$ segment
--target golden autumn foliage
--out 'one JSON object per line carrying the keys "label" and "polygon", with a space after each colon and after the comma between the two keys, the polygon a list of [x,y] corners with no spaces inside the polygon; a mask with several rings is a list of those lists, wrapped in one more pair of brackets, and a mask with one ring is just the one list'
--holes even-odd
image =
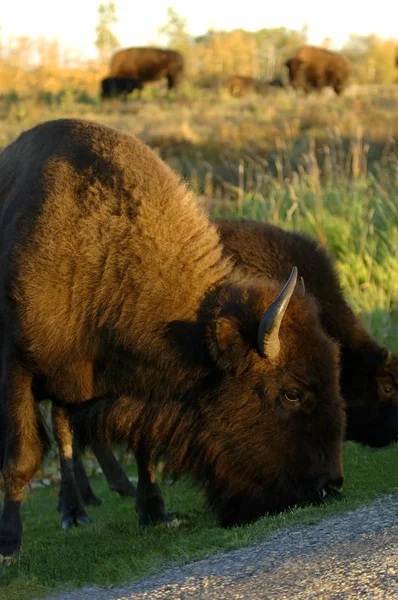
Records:
{"label": "golden autumn foliage", "polygon": [[[252,77],[265,81],[278,77],[286,78],[285,60],[294,53],[296,49],[306,41],[305,31],[294,31],[283,28],[271,29],[262,29],[256,32],[249,32],[239,29],[227,32],[221,31],[209,31],[202,36],[194,38],[179,30],[177,39],[174,26],[168,47],[178,44],[185,57],[187,81],[200,87],[219,87],[231,75],[240,75]],[[75,51],[61,49],[58,41],[43,38],[35,39],[20,37],[6,43],[0,39],[0,95],[14,93],[17,97],[41,94],[59,94],[69,90],[76,94],[83,93],[93,97],[98,97],[100,79],[106,76],[107,68],[101,60],[86,61]],[[352,35],[342,51],[354,65],[354,82],[390,85],[398,81],[398,70],[396,65],[397,43],[392,40],[383,40],[374,35],[362,36]]]}

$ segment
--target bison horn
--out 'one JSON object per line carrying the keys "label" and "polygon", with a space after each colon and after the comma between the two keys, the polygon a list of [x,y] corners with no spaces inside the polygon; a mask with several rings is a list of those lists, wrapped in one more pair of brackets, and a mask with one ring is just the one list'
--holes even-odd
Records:
{"label": "bison horn", "polygon": [[305,285],[304,278],[301,276],[299,279],[298,285],[299,293],[302,297],[305,297]]}
{"label": "bison horn", "polygon": [[288,280],[278,296],[265,313],[259,325],[258,332],[258,344],[259,352],[262,357],[267,357],[271,360],[275,360],[278,355],[280,350],[279,331],[281,323],[297,282],[298,272],[297,267],[294,265]]}

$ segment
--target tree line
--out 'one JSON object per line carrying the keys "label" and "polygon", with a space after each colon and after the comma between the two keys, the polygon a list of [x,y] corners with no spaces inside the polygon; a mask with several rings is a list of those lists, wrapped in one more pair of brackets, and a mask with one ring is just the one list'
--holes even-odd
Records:
{"label": "tree line", "polygon": [[[187,32],[187,21],[172,8],[168,8],[164,24],[158,31],[158,39],[155,45],[176,49],[182,52],[185,58],[187,79],[194,84],[205,87],[213,87],[221,84],[224,79],[231,75],[238,74],[265,80],[284,75],[283,63],[301,45],[307,43],[307,28],[298,31],[285,28],[263,28],[253,32],[238,29],[231,31],[209,30],[200,36],[192,36]],[[69,87],[85,90],[91,93],[97,90],[99,79],[105,75],[111,54],[121,46],[112,28],[118,20],[116,2],[104,2],[99,5],[95,44],[98,52],[98,58],[91,60],[85,59],[72,49],[62,50],[58,41],[41,38],[36,39],[21,37],[6,40],[0,35],[0,94],[14,89],[21,93],[36,89],[52,92]],[[353,63],[353,78],[359,83],[383,84],[388,85],[398,82],[397,54],[398,46],[397,40],[384,40],[375,35],[359,36],[353,33],[341,51]],[[322,46],[328,47],[331,40],[325,39]]]}

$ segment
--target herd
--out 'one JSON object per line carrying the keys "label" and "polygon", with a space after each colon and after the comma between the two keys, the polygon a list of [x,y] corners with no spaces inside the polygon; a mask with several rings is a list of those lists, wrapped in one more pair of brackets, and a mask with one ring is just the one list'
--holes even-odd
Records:
{"label": "herd", "polygon": [[[176,88],[181,81],[184,71],[184,58],[180,52],[176,51],[150,47],[132,47],[117,51],[111,59],[109,73],[101,82],[101,96],[103,100],[121,95],[125,97],[135,90],[141,91],[146,83],[163,79],[167,80],[168,90]],[[295,89],[302,89],[306,94],[314,90],[321,90],[326,87],[331,87],[338,95],[342,93],[347,85],[351,74],[351,66],[348,60],[339,53],[323,48],[311,46],[301,46],[284,64],[288,72],[288,83]],[[249,92],[266,93],[271,87],[286,87],[280,77],[269,81],[265,81],[251,77],[236,74],[224,80],[224,86],[232,96],[243,96]]]}
{"label": "herd", "polygon": [[[398,357],[372,339],[344,299],[331,259],[314,241],[300,234],[252,221],[212,221],[183,181],[150,148],[133,136],[84,119],[60,119],[45,122],[24,132],[0,154],[0,461],[5,493],[0,525],[0,554],[11,557],[20,547],[22,536],[21,505],[24,489],[41,464],[48,442],[39,407],[41,400],[51,400],[53,432],[59,449],[62,479],[58,501],[63,528],[87,518],[84,503],[96,503],[81,461],[81,449],[89,444],[99,459],[110,486],[121,494],[136,496],[137,519],[141,526],[170,521],[156,476],[156,462],[164,461],[163,475],[176,478],[187,473],[202,490],[208,505],[222,526],[238,525],[297,506],[340,495],[343,484],[342,446],[345,437],[377,448],[398,440]],[[111,444],[123,443],[134,452],[138,472],[137,489],[132,486],[112,453]],[[173,74],[164,66],[162,73],[169,81]]]}

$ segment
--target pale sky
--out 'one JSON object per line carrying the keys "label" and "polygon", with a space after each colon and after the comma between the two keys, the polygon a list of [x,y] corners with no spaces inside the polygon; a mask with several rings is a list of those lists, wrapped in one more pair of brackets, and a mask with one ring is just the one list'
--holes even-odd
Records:
{"label": "pale sky", "polygon": [[[123,47],[159,42],[156,31],[165,21],[167,7],[171,6],[188,21],[188,31],[195,36],[204,33],[210,28],[229,30],[239,28],[254,31],[259,29],[283,26],[292,29],[299,29],[307,23],[310,43],[319,44],[326,36],[333,39],[332,47],[339,49],[351,33],[366,35],[372,32],[383,38],[398,38],[397,20],[398,9],[393,0],[378,0],[374,2],[361,2],[350,0],[273,0],[269,2],[258,0],[233,1],[223,2],[219,0],[144,0],[116,0],[118,21],[113,30]],[[97,54],[94,45],[98,6],[102,0],[11,0],[3,3],[0,12],[1,37],[28,35],[35,38],[40,36],[59,39],[63,45],[77,49],[85,57],[93,57]]]}

